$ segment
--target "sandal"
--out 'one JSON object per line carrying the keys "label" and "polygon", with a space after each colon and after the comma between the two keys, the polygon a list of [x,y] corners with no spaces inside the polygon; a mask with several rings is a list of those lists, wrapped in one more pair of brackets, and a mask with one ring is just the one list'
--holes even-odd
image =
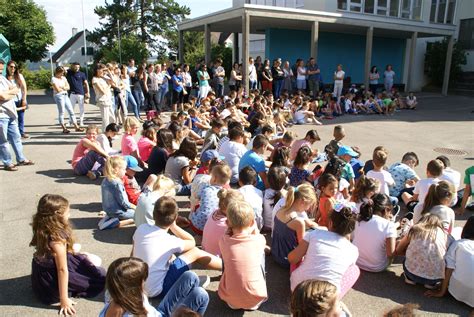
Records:
{"label": "sandal", "polygon": [[77,132],[83,132],[86,130],[83,128],[79,127],[74,130]]}
{"label": "sandal", "polygon": [[19,162],[18,161],[17,166],[30,166],[36,164],[33,161],[29,160],[25,160],[21,162]]}
{"label": "sandal", "polygon": [[70,132],[71,131],[67,129],[63,129],[62,133],[65,134],[69,134]]}
{"label": "sandal", "polygon": [[4,166],[4,170],[7,171],[18,171],[18,169],[15,165],[11,164],[12,165]]}

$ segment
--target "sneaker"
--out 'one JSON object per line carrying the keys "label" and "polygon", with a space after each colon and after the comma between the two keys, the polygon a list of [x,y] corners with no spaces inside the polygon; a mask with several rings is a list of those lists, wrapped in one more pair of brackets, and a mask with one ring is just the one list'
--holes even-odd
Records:
{"label": "sneaker", "polygon": [[90,180],[94,180],[97,179],[97,175],[93,172],[92,171],[88,171],[86,175]]}
{"label": "sneaker", "polygon": [[439,285],[439,283],[437,283],[433,285],[428,284],[424,284],[424,287],[427,289],[431,290],[436,289]]}
{"label": "sneaker", "polygon": [[118,227],[120,222],[118,218],[111,218],[106,216],[100,220],[98,224],[99,230],[103,230],[110,229]]}
{"label": "sneaker", "polygon": [[199,277],[198,275],[199,281],[199,286],[200,286],[205,289],[205,288],[209,286],[210,282],[210,277],[207,275],[200,275]]}
{"label": "sneaker", "polygon": [[404,277],[405,283],[411,285],[416,285],[416,283],[408,278],[405,274],[406,273],[403,273]]}

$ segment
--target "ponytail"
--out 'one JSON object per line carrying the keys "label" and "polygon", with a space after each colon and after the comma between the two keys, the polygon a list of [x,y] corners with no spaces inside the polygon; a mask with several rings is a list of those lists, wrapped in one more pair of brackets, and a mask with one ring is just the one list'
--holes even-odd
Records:
{"label": "ponytail", "polygon": [[385,216],[385,211],[386,207],[391,206],[391,203],[389,198],[387,195],[378,193],[374,195],[371,199],[361,205],[360,210],[359,217],[358,221],[364,221],[368,222],[372,219],[373,215],[377,215],[383,217]]}
{"label": "ponytail", "polygon": [[287,213],[291,208],[295,200],[295,187],[290,186],[287,192],[287,194],[285,204],[281,209],[284,212],[282,213]]}
{"label": "ponytail", "polygon": [[305,183],[297,187],[289,187],[288,191],[285,204],[282,208],[283,212],[286,213],[291,210],[292,206],[297,199],[301,199],[306,202],[313,204],[317,201],[316,193],[312,185]]}
{"label": "ponytail", "polygon": [[429,189],[428,193],[424,200],[423,209],[421,213],[423,215],[430,212],[433,207],[441,204],[444,199],[452,199],[454,193],[454,189],[450,182],[445,181],[441,181],[436,184],[432,184]]}
{"label": "ponytail", "polygon": [[363,201],[365,197],[367,192],[376,190],[380,183],[377,179],[371,178],[364,175],[361,175],[356,184],[353,192],[351,197],[352,201],[357,202]]}

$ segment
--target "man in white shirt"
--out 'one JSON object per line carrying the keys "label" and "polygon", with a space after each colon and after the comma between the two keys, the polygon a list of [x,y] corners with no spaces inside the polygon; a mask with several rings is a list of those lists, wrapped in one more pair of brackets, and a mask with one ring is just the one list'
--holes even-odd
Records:
{"label": "man in white shirt", "polygon": [[[5,171],[16,171],[18,170],[17,166],[26,165],[33,165],[34,163],[23,155],[23,151],[20,132],[19,132],[16,107],[13,98],[19,93],[19,89],[8,81],[2,74],[6,63],[0,59],[0,159],[2,160]],[[17,165],[16,167],[13,163],[11,154],[8,146],[9,142],[16,155]]]}
{"label": "man in white shirt", "polygon": [[220,155],[225,157],[225,160],[231,169],[232,170],[232,174],[230,182],[232,184],[237,184],[238,180],[239,168],[238,170],[240,160],[243,155],[247,152],[247,149],[243,143],[245,135],[245,132],[241,128],[237,127],[233,128],[229,131],[229,141],[222,144],[218,151]]}
{"label": "man in white shirt", "polygon": [[339,103],[339,101],[342,93],[343,85],[343,81],[345,76],[345,72],[342,70],[342,66],[343,65],[339,64],[335,73],[334,74],[334,89],[333,93],[334,97],[337,97]]}
{"label": "man in white shirt", "polygon": [[249,75],[249,85],[250,90],[256,89],[257,87],[257,72],[256,68],[254,64],[254,60],[251,56],[249,59],[248,73]]}

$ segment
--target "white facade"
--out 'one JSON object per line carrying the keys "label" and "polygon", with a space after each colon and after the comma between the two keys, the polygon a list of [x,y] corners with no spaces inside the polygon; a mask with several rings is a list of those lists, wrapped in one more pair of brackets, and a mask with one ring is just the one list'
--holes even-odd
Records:
{"label": "white facade", "polygon": [[[84,49],[84,35],[82,31],[80,35],[69,47],[68,46],[60,56],[55,59],[53,59],[57,66],[69,65],[74,62],[78,62],[82,65],[89,64],[93,63],[93,54],[89,55],[83,54]],[[97,45],[88,41],[87,42],[87,46],[88,50],[93,49],[93,53],[97,49]]]}

